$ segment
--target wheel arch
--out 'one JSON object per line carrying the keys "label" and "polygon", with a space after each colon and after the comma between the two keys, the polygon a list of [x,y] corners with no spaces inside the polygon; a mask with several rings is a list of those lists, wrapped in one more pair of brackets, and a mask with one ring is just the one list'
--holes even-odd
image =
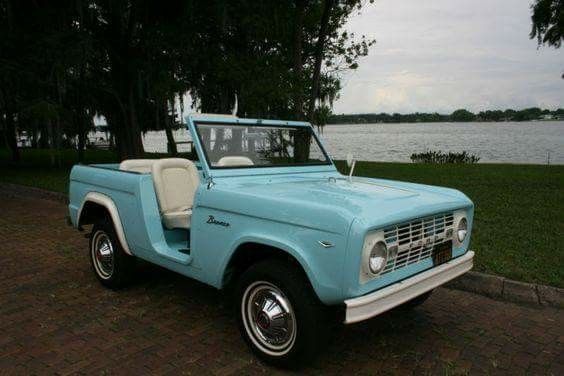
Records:
{"label": "wheel arch", "polygon": [[233,282],[247,269],[252,265],[265,259],[272,258],[284,260],[296,266],[303,274],[310,284],[315,294],[319,297],[315,287],[315,282],[314,275],[307,262],[298,251],[284,244],[267,239],[250,238],[246,238],[237,243],[230,253],[230,255],[221,270],[221,287],[229,286]]}
{"label": "wheel arch", "polygon": [[107,195],[97,192],[89,192],[84,198],[77,214],[77,227],[80,229],[83,224],[92,224],[103,215],[105,215],[111,219],[116,235],[124,251],[129,255],[133,255],[128,245],[117,207],[112,199]]}

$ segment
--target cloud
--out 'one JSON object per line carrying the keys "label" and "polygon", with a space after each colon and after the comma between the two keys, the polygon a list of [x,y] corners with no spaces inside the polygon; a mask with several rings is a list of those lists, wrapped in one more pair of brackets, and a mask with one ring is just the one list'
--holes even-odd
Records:
{"label": "cloud", "polygon": [[535,106],[554,108],[564,106],[564,80],[560,79],[564,66],[564,49],[537,48],[536,41],[529,39],[530,25],[530,0],[492,0],[486,1],[464,0],[405,0],[401,1],[381,0],[372,5],[367,5],[360,15],[352,17],[346,28],[358,35],[364,34],[377,40],[368,57],[361,60],[359,69],[343,75],[343,89],[334,109],[335,113],[370,112],[396,112],[431,111],[450,112],[458,108],[466,108],[476,111],[492,108],[517,108]]}

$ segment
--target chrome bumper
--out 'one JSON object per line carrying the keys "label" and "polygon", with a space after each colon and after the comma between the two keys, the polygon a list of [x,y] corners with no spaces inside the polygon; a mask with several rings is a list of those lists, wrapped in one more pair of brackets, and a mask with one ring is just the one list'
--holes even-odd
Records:
{"label": "chrome bumper", "polygon": [[364,296],[345,300],[346,309],[345,322],[346,324],[358,322],[368,319],[393,308],[441,285],[465,273],[471,269],[473,265],[474,252],[468,251],[462,256],[397,283],[391,285]]}

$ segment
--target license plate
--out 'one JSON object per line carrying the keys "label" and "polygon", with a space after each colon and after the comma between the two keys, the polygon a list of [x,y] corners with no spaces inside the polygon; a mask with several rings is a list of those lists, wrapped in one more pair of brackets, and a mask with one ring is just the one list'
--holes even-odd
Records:
{"label": "license plate", "polygon": [[448,241],[434,246],[432,252],[432,257],[434,266],[439,265],[449,261],[452,259],[452,241]]}

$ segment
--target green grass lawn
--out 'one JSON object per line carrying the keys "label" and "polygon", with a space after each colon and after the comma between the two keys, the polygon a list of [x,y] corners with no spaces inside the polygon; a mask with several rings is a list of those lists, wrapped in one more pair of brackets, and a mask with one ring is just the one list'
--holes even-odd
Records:
{"label": "green grass lawn", "polygon": [[[22,153],[22,159],[18,165],[7,162],[10,158],[9,150],[0,149],[0,182],[7,182],[37,187],[53,191],[67,193],[68,191],[68,178],[70,170],[77,160],[77,153],[73,150],[63,150],[60,157],[61,163],[61,167],[54,168],[50,166],[50,156],[47,150],[24,149]],[[87,150],[85,153],[85,163],[111,163],[117,161],[117,154],[109,151],[97,150]]]}
{"label": "green grass lawn", "polygon": [[[359,162],[354,175],[401,180],[456,188],[467,194],[475,203],[475,223],[471,246],[476,252],[475,270],[501,275],[513,279],[564,287],[564,166],[480,164],[472,165],[438,165],[393,163]],[[68,187],[68,173],[74,161],[75,153],[67,150],[62,155],[63,167],[54,169],[47,167],[50,161],[45,151],[26,150],[23,155],[21,166],[14,166],[6,162],[0,162],[0,182],[8,182],[34,186],[65,193]],[[115,154],[105,151],[89,151],[86,155],[87,162],[116,162]],[[9,158],[6,151],[0,150],[0,161],[5,161]],[[343,163],[338,164],[343,170]]]}

